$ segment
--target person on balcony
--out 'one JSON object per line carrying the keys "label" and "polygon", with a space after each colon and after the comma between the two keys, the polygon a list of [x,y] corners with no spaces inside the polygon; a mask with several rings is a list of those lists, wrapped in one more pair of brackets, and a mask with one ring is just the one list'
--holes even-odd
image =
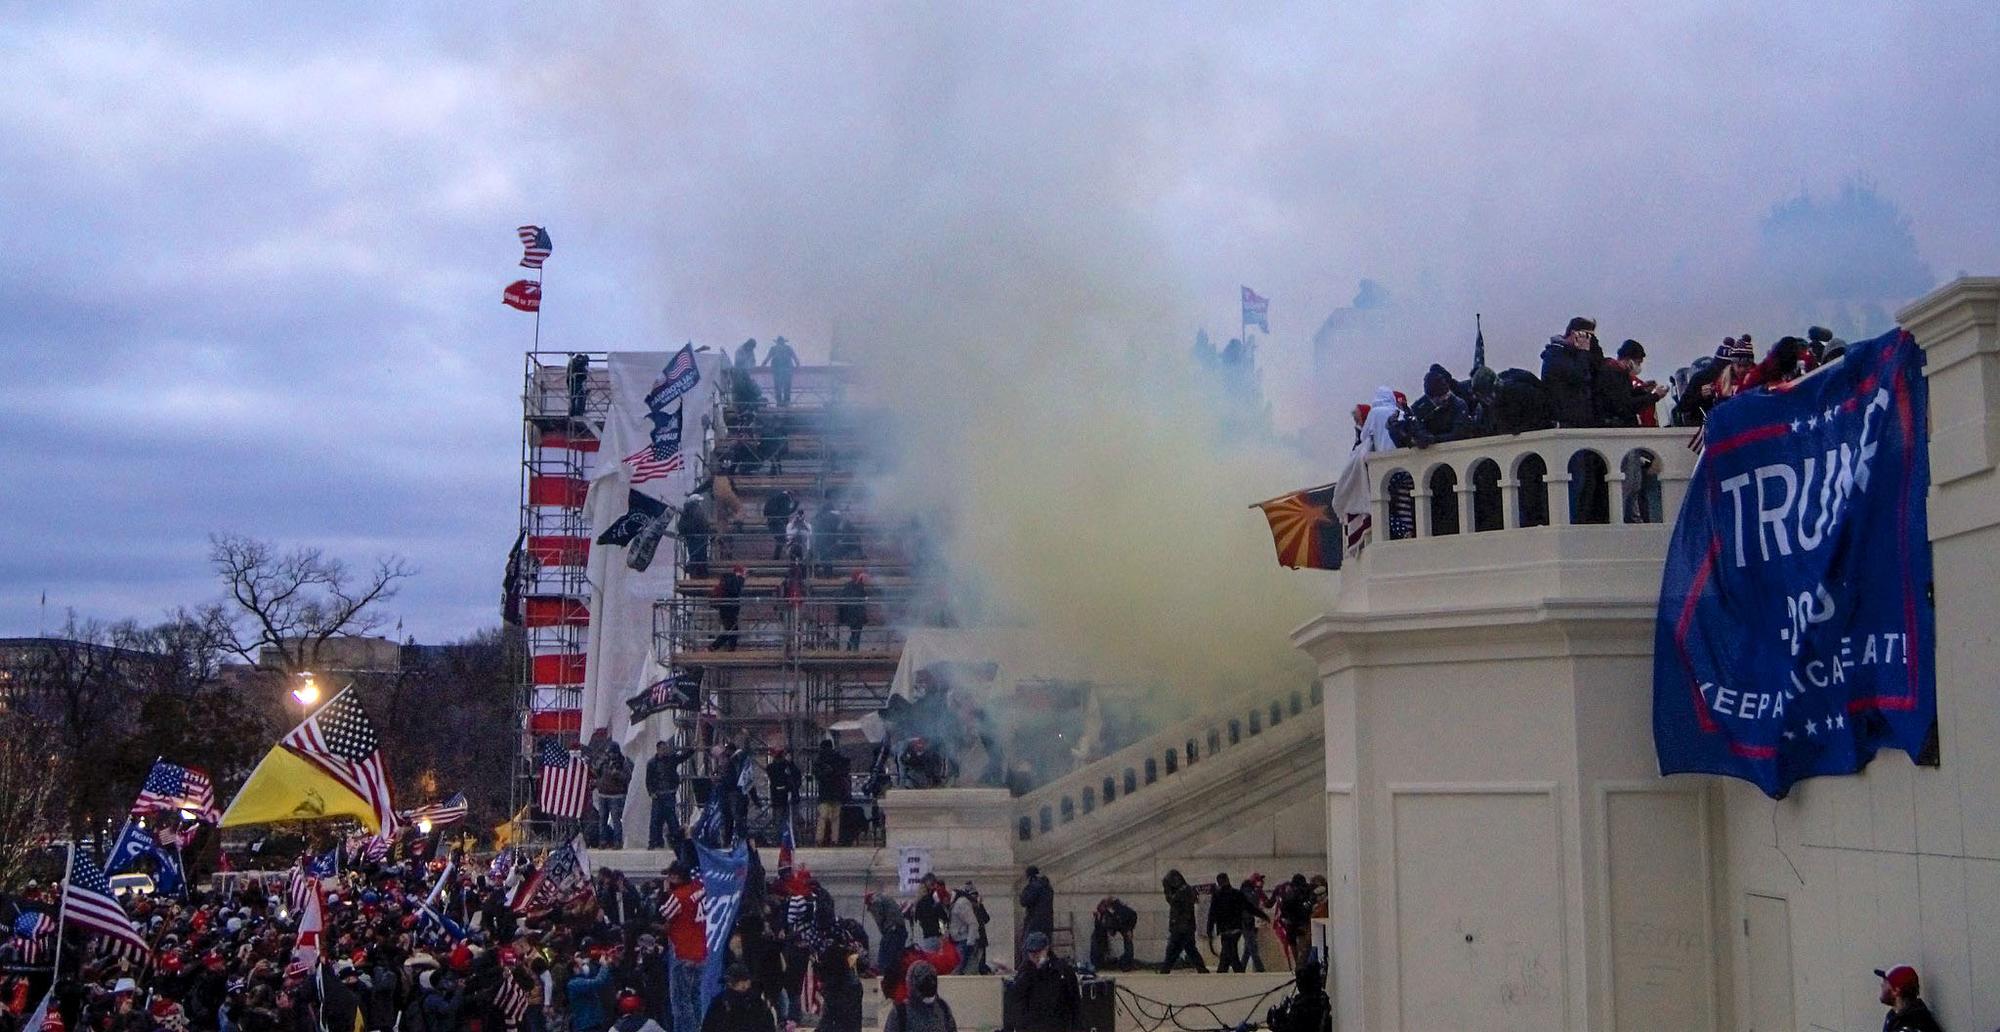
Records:
{"label": "person on balcony", "polygon": [[1413,442],[1419,447],[1427,447],[1431,444],[1455,440],[1469,435],[1471,415],[1466,403],[1454,391],[1454,379],[1442,365],[1433,364],[1424,377],[1424,395],[1410,407],[1413,424]]}
{"label": "person on balcony", "polygon": [[1553,417],[1558,427],[1591,427],[1597,425],[1596,385],[1603,354],[1597,344],[1595,321],[1578,315],[1570,320],[1563,335],[1551,338],[1542,355],[1541,379],[1548,393]]}
{"label": "person on balcony", "polygon": [[846,651],[852,652],[859,651],[862,634],[867,622],[868,577],[864,571],[857,570],[841,588],[836,613],[837,625],[848,630]]}
{"label": "person on balcony", "polygon": [[742,597],[745,587],[745,567],[737,565],[717,579],[711,595],[715,602],[720,632],[713,640],[710,647],[715,651],[735,651],[739,644],[738,630]]}
{"label": "person on balcony", "polygon": [[783,558],[788,523],[797,506],[789,491],[779,490],[773,492],[765,501],[763,513],[767,528],[774,541],[772,560]]}
{"label": "person on balcony", "polygon": [[1602,361],[1597,367],[1594,393],[1598,411],[1598,425],[1610,428],[1657,426],[1656,404],[1667,390],[1654,382],[1640,380],[1639,373],[1647,353],[1640,342],[1629,339],[1621,344],[1615,359]]}
{"label": "person on balcony", "polygon": [[794,370],[802,364],[784,336],[778,336],[769,347],[763,364],[772,370],[774,396],[777,407],[788,407],[791,399]]}

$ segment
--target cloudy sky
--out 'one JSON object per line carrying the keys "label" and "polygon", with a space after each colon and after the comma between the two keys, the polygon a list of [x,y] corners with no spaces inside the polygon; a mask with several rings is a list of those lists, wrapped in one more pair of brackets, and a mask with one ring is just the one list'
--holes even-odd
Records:
{"label": "cloudy sky", "polygon": [[411,635],[445,640],[497,621],[498,574],[517,519],[518,377],[531,319],[498,303],[519,254],[512,227],[533,220],[552,229],[544,345],[604,350],[785,335],[822,354],[833,326],[894,324],[882,314],[922,305],[924,324],[989,320],[1018,294],[985,289],[998,276],[1076,309],[1139,312],[1180,332],[1233,329],[1239,283],[1273,297],[1267,375],[1282,425],[1301,426],[1389,378],[1414,384],[1431,349],[1463,351],[1464,333],[1331,356],[1334,388],[1308,378],[1312,334],[1365,276],[1452,328],[1483,310],[1499,365],[1530,364],[1539,341],[1577,310],[1685,357],[1735,329],[1789,332],[1759,228],[1775,204],[1861,182],[1899,209],[1930,279],[2000,270],[2000,106],[1990,102],[2000,5],[1981,3],[1487,5],[1369,2],[1314,5],[540,5],[365,8],[60,4],[13,9],[0,25],[0,176],[15,266],[0,283],[0,429],[10,445],[0,505],[0,634],[34,633],[43,617],[145,618],[216,594],[203,558],[210,532],[239,531],[361,559],[395,551],[423,570],[393,607]]}

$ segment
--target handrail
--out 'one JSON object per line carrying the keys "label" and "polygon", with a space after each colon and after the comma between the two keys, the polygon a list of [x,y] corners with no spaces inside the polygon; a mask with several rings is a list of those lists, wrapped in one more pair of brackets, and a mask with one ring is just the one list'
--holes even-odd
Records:
{"label": "handrail", "polygon": [[1266,695],[1248,706],[1204,713],[1177,723],[1024,794],[1014,801],[1016,839],[1026,843],[1099,808],[1114,805],[1128,796],[1169,780],[1184,770],[1212,761],[1217,755],[1246,744],[1266,730],[1293,719],[1319,720],[1312,710],[1322,704],[1322,688],[1316,680],[1307,686]]}
{"label": "handrail", "polygon": [[[1373,499],[1375,538],[1379,541],[1538,527],[1666,522],[1677,510],[1697,457],[1687,446],[1693,430],[1677,428],[1558,429],[1445,442],[1425,448],[1401,448],[1369,455],[1366,466]],[[1395,510],[1400,506],[1411,516],[1409,527]]]}

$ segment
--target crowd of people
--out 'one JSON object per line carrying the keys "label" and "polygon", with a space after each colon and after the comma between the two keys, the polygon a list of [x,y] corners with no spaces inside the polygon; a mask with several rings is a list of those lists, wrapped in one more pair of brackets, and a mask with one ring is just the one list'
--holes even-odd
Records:
{"label": "crowd of people", "polygon": [[1714,406],[1747,390],[1796,378],[1844,353],[1846,345],[1824,327],[1811,327],[1805,337],[1784,336],[1758,360],[1750,333],[1728,338],[1713,352],[1676,371],[1665,383],[1645,377],[1648,349],[1639,340],[1627,339],[1609,352],[1598,336],[1596,320],[1577,315],[1542,348],[1539,374],[1523,369],[1495,370],[1477,363],[1465,380],[1458,380],[1440,363],[1429,366],[1418,401],[1411,403],[1401,391],[1387,391],[1389,397],[1355,407],[1356,441],[1378,430],[1388,438],[1383,447],[1425,447],[1440,442],[1553,428],[1603,428],[1660,426],[1659,403],[1672,396],[1668,425],[1699,427]]}
{"label": "crowd of people", "polygon": [[[51,999],[60,1028],[104,1032],[348,1032],[770,1032],[795,1025],[809,1010],[826,1032],[857,1032],[862,1022],[862,978],[876,978],[908,1028],[922,1029],[937,1001],[937,973],[992,974],[986,959],[989,916],[978,887],[927,875],[910,900],[870,892],[864,904],[878,931],[874,943],[861,921],[837,916],[832,897],[805,868],[786,861],[768,878],[752,847],[739,911],[726,947],[724,989],[704,1010],[700,1005],[701,970],[709,961],[702,886],[696,867],[679,860],[643,884],[607,867],[572,891],[523,906],[521,883],[535,876],[532,864],[505,851],[488,866],[457,853],[450,861],[361,862],[335,875],[312,879],[302,866],[289,875],[226,876],[181,898],[145,894],[127,901],[128,913],[154,950],[144,963],[98,954],[68,957]],[[0,1032],[15,1032],[51,986],[46,955],[33,967],[13,963],[0,978]],[[0,904],[13,915],[54,914],[57,893],[36,888]],[[12,920],[0,932],[0,960],[20,960],[7,936]],[[317,892],[315,929],[304,895]]]}

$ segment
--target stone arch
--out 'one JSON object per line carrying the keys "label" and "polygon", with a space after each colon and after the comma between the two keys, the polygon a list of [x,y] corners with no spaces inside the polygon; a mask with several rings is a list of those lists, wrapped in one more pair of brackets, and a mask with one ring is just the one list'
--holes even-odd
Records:
{"label": "stone arch", "polygon": [[1389,525],[1386,529],[1386,537],[1391,540],[1404,540],[1416,537],[1415,520],[1415,478],[1405,470],[1398,469],[1390,472],[1385,478],[1385,494]]}
{"label": "stone arch", "polygon": [[1567,465],[1569,477],[1569,520],[1572,525],[1605,524],[1609,522],[1608,465],[1600,453],[1588,448],[1582,448],[1572,454]]}
{"label": "stone arch", "polygon": [[1472,490],[1473,532],[1482,532],[1504,529],[1503,494],[1500,486],[1501,472],[1499,464],[1491,458],[1482,458],[1472,464],[1469,475]]}
{"label": "stone arch", "polygon": [[1517,525],[1524,528],[1550,525],[1547,476],[1548,470],[1546,460],[1538,453],[1528,452],[1516,461],[1514,477],[1517,482]]}
{"label": "stone arch", "polygon": [[1425,478],[1426,489],[1429,493],[1430,530],[1431,536],[1457,535],[1460,531],[1457,472],[1451,465],[1442,463],[1430,469]]}
{"label": "stone arch", "polygon": [[1627,452],[1620,460],[1621,488],[1625,523],[1662,523],[1664,518],[1661,482],[1658,471],[1661,467],[1659,456],[1650,449],[1636,448]]}

